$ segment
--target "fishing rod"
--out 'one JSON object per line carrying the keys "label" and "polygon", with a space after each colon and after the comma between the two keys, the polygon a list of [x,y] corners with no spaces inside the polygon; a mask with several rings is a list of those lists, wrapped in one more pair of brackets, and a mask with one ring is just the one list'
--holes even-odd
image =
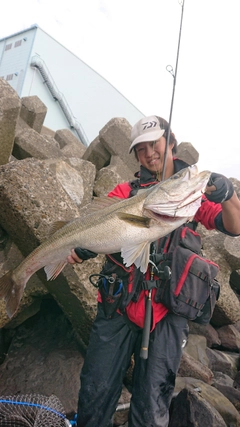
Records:
{"label": "fishing rod", "polygon": [[[165,177],[166,166],[168,147],[169,146],[171,123],[173,107],[175,91],[176,82],[179,56],[181,39],[182,27],[184,8],[184,4],[185,0],[179,0],[179,3],[182,8],[181,15],[178,43],[176,61],[175,70],[175,74],[171,65],[168,65],[166,68],[169,73],[173,76],[173,86],[171,103],[169,121],[164,158],[162,177],[162,182]],[[140,357],[144,359],[148,359],[148,352],[150,333],[151,328],[152,312],[152,289],[148,290],[148,295],[146,303],[146,308],[144,324],[140,353]],[[153,281],[154,264],[151,267],[151,280]]]}
{"label": "fishing rod", "polygon": [[[150,287],[149,291],[148,289],[148,294],[146,303],[146,307],[144,323],[142,338],[140,353],[140,357],[143,359],[147,359],[148,357],[148,351],[150,335],[151,326],[152,314],[152,288]],[[154,283],[154,268],[155,264],[152,264],[151,267],[150,278],[150,282]],[[153,242],[151,245],[152,250],[152,254],[156,254],[156,242]]]}
{"label": "fishing rod", "polygon": [[171,104],[170,109],[169,124],[168,128],[166,144],[164,156],[164,160],[162,176],[162,181],[165,178],[166,166],[167,155],[170,138],[171,128],[172,115],[174,100],[176,81],[177,77],[178,65],[179,56],[181,39],[182,30],[182,26],[184,10],[184,4],[185,0],[179,0],[179,3],[182,8],[181,15],[180,26],[178,42],[177,53],[176,57],[175,74],[171,65],[168,65],[166,68],[169,73],[173,76],[173,86]]}

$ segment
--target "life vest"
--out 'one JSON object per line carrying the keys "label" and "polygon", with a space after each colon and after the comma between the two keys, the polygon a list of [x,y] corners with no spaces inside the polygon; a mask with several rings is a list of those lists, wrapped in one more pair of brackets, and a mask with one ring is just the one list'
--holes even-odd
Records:
{"label": "life vest", "polygon": [[[123,260],[120,253],[116,253],[106,256],[106,261],[101,272],[103,276],[115,275],[122,280],[123,287],[122,290],[123,293],[120,304],[118,307],[119,312],[126,312],[131,321],[141,327],[144,325],[145,311],[145,298],[148,292],[143,290],[142,284],[144,280],[148,280],[150,276],[150,272],[148,271],[144,274],[133,265],[127,268],[123,263]],[[124,184],[120,184],[121,188],[121,194],[123,198],[128,198],[134,196],[140,188],[144,188],[152,186],[158,183],[155,176],[145,168],[141,166],[140,171],[135,174],[136,179]],[[153,329],[156,323],[167,313],[167,309],[162,303],[157,303],[157,307],[154,307],[155,304],[153,300]],[[190,165],[178,159],[174,159],[174,173]],[[158,241],[158,250],[162,252],[170,236],[166,236]],[[99,293],[98,301],[101,302],[104,295]],[[154,313],[158,314],[154,319]],[[153,298],[155,293],[153,289]],[[111,197],[112,192],[108,195]],[[114,193],[116,196],[118,193]]]}

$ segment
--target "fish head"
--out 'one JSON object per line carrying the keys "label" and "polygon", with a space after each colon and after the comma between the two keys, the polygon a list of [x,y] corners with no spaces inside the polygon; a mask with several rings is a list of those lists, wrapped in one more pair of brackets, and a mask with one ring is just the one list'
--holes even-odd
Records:
{"label": "fish head", "polygon": [[157,184],[147,196],[143,206],[143,215],[156,219],[158,221],[172,221],[178,218],[186,218],[186,221],[192,219],[197,211],[201,204],[201,200],[211,173],[210,171],[203,171],[199,173],[196,165],[194,165],[181,170],[166,180]]}

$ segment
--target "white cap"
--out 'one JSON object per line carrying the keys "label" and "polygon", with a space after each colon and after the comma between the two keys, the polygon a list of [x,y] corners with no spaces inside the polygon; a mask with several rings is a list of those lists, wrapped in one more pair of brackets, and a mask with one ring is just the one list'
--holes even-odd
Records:
{"label": "white cap", "polygon": [[158,140],[164,134],[165,130],[160,127],[159,119],[155,116],[149,116],[143,118],[136,123],[133,127],[131,133],[131,144],[129,150],[130,154],[134,146],[141,142],[154,141]]}

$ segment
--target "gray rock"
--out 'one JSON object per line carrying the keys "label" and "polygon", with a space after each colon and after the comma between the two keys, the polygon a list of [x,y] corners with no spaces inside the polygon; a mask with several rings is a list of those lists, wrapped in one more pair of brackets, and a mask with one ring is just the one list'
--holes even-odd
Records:
{"label": "gray rock", "polygon": [[5,80],[0,78],[0,154],[0,165],[3,165],[8,162],[12,153],[13,148],[14,144],[15,133],[17,122],[19,115],[21,106],[21,102],[17,94],[14,90]]}
{"label": "gray rock", "polygon": [[190,142],[181,142],[177,147],[177,151],[176,156],[180,159],[184,161],[190,165],[196,164],[198,162],[199,158],[199,154],[198,152]]}
{"label": "gray rock", "polygon": [[0,223],[5,230],[11,237],[23,254],[26,255],[30,252],[42,241],[47,237],[51,226],[55,221],[62,220],[68,221],[78,216],[79,212],[77,206],[71,199],[63,188],[57,177],[45,163],[35,159],[26,159],[21,161],[12,162],[6,165],[0,166],[0,178],[1,182],[0,195]]}
{"label": "gray rock", "polygon": [[204,336],[206,338],[208,347],[213,348],[218,347],[221,343],[219,336],[217,332],[214,327],[210,324],[204,325],[189,321],[189,333],[191,334],[195,334]]}
{"label": "gray rock", "polygon": [[230,387],[233,387],[233,383],[234,383],[233,379],[227,375],[219,371],[214,371],[214,377],[213,382],[215,382],[215,381],[219,384],[226,385]]}
{"label": "gray rock", "polygon": [[42,128],[47,112],[47,108],[43,102],[36,96],[27,96],[29,97],[25,97],[21,98],[21,105],[20,116],[30,128],[34,129],[36,132],[41,133]]}
{"label": "gray rock", "polygon": [[200,362],[194,358],[184,351],[182,356],[178,373],[179,376],[184,377],[189,376],[198,379],[207,383],[210,384],[212,383],[213,375],[212,371],[205,365]]}
{"label": "gray rock", "polygon": [[221,427],[225,427],[230,426],[224,420],[220,414],[214,407],[210,405],[206,399],[202,397],[201,393],[195,391],[188,387],[184,388],[181,391],[173,401],[172,405],[172,409],[169,427],[197,427],[202,426]]}
{"label": "gray rock", "polygon": [[239,355],[236,353],[227,352],[225,351],[215,350],[207,348],[206,351],[209,361],[209,368],[213,371],[219,371],[223,372],[228,375],[232,378],[234,378],[237,372],[239,363]]}
{"label": "gray rock", "polygon": [[34,130],[29,128],[18,132],[15,138],[14,144],[13,155],[19,160],[25,159],[30,157],[31,158],[42,160],[50,158],[59,158],[64,157],[61,151],[57,148],[55,143],[51,143],[49,139],[46,139],[41,135]]}
{"label": "gray rock", "polygon": [[97,171],[106,166],[110,164],[111,155],[100,139],[98,135],[91,143],[87,148],[84,154],[83,153],[82,159],[86,160],[92,163],[96,166]]}
{"label": "gray rock", "polygon": [[71,157],[82,158],[82,156],[85,150],[86,150],[86,146],[85,148],[79,141],[77,142],[73,142],[68,144],[62,148],[61,153],[66,157]]}
{"label": "gray rock", "polygon": [[82,144],[76,136],[74,136],[72,132],[68,129],[62,129],[56,131],[54,136],[55,140],[59,143],[61,149],[62,149],[68,145],[74,144],[78,144],[84,152],[86,151],[86,147]]}
{"label": "gray rock", "polygon": [[237,293],[237,297],[240,293],[240,269],[238,269],[234,271],[230,274],[230,285],[234,292]]}
{"label": "gray rock", "polygon": [[240,332],[233,326],[235,325],[227,325],[221,327],[217,329],[217,332],[221,341],[221,345],[225,350],[229,350],[235,352],[239,352],[240,348]]}
{"label": "gray rock", "polygon": [[[220,269],[217,278],[220,284],[220,296],[214,311],[211,323],[215,326],[223,326],[228,324],[232,324],[240,320],[240,304],[238,298],[230,287],[229,280],[232,270],[227,260],[225,243],[226,236],[216,230],[212,230],[211,232],[207,231],[203,226],[199,225],[198,230],[202,237],[203,249],[203,255],[208,259],[212,260],[220,266]],[[230,238],[234,240],[234,237]]]}
{"label": "gray rock", "polygon": [[0,396],[19,394],[23,394],[39,393],[48,396],[54,394],[60,399],[67,414],[72,414],[76,412],[77,406],[78,391],[80,386],[79,374],[83,363],[82,349],[76,336],[65,317],[57,306],[52,300],[46,300],[44,304],[42,315],[33,317],[32,316],[31,320],[18,328],[9,348],[7,357],[0,367]]}
{"label": "gray rock", "polygon": [[234,406],[237,410],[239,413],[240,409],[240,390],[235,389],[233,386],[225,385],[220,383],[216,380],[217,381],[213,381],[213,387],[214,387],[222,393]]}
{"label": "gray rock", "polygon": [[[240,427],[240,416],[237,410],[234,406],[220,391],[213,387],[199,380],[188,377],[183,378],[177,376],[175,390],[177,394],[183,389],[187,387],[194,391],[200,393],[201,399],[205,399],[208,403],[217,410],[224,420],[227,426]],[[198,417],[202,416],[198,413]],[[192,412],[191,414],[193,417],[194,415]]]}
{"label": "gray rock", "polygon": [[121,177],[123,182],[129,181],[135,179],[134,174],[128,167],[120,157],[115,155],[112,155],[109,167],[114,168],[116,171]]}
{"label": "gray rock", "polygon": [[184,348],[184,352],[186,353],[198,361],[205,366],[208,366],[209,362],[206,352],[207,342],[205,337],[200,335],[190,334],[189,335],[186,347]]}
{"label": "gray rock", "polygon": [[100,140],[109,153],[113,155],[119,156],[132,172],[135,173],[139,166],[135,158],[133,153],[128,154],[130,143],[131,126],[126,119],[122,118],[113,118],[100,130],[99,135]]}
{"label": "gray rock", "polygon": [[106,196],[115,186],[123,181],[121,177],[117,172],[114,167],[105,167],[107,168],[103,168],[97,173],[95,182],[94,187],[94,194],[99,197],[102,196]]}

